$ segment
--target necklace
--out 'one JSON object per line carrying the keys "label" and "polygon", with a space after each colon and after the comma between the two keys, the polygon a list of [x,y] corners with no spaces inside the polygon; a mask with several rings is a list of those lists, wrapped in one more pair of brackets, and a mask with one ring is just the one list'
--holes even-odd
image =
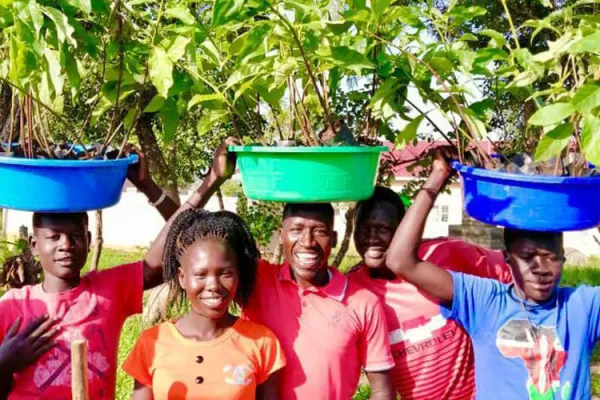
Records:
{"label": "necklace", "polygon": [[[526,319],[528,326],[528,330],[530,335],[533,339],[537,349],[541,352],[541,346],[536,332],[537,330],[532,323],[529,317],[525,304],[523,300],[520,296],[516,295]],[[553,400],[556,399],[552,381],[553,377],[551,366],[552,366],[552,358],[556,356],[556,351],[553,351],[548,358],[548,360],[543,364],[545,374],[548,381],[548,387],[551,392]],[[560,292],[557,292],[556,297],[555,305],[554,309],[556,313],[556,318],[554,326],[554,330],[556,335],[558,336],[558,326],[559,298]],[[535,350],[534,355],[535,357]]]}

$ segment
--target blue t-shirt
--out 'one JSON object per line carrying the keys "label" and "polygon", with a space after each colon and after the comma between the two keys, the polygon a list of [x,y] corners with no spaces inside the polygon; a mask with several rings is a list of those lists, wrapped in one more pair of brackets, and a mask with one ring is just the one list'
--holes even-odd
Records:
{"label": "blue t-shirt", "polygon": [[473,340],[475,360],[476,399],[545,400],[580,400],[591,399],[590,382],[590,357],[600,334],[600,288],[583,286],[575,288],[558,288],[554,296],[544,304],[521,302],[514,292],[512,285],[460,273],[451,272],[454,282],[454,298],[451,309],[441,305],[442,315],[460,322]]}

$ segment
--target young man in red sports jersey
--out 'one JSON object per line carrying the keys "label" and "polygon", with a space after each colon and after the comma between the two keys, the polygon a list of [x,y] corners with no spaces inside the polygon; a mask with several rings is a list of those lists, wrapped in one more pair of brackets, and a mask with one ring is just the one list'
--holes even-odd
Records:
{"label": "young man in red sports jersey", "polygon": [[[413,285],[396,277],[386,266],[385,259],[395,231],[404,215],[405,209],[400,197],[389,188],[377,187],[372,197],[358,204],[355,222],[356,226],[354,240],[363,262],[350,272],[349,279],[374,292],[383,302],[388,324],[390,342],[395,364],[393,379],[396,390],[404,400],[469,400],[474,398],[475,389],[473,348],[468,334],[455,322],[444,318],[436,301],[424,294]],[[457,239],[441,238],[423,241],[419,249],[419,257],[448,269],[507,282],[512,279],[502,252],[482,248]]]}

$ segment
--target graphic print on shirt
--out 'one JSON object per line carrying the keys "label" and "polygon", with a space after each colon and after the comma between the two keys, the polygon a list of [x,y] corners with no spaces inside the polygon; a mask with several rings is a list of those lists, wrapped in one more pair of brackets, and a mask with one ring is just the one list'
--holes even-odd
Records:
{"label": "graphic print on shirt", "polygon": [[405,356],[403,355],[416,353],[434,346],[450,338],[454,335],[454,331],[449,331],[446,329],[449,325],[447,320],[440,314],[429,317],[421,316],[406,321],[402,321],[399,328],[391,331],[389,336],[390,340],[390,345],[395,347],[399,345],[404,349],[399,353],[395,351],[394,357]]}
{"label": "graphic print on shirt", "polygon": [[246,364],[247,365],[228,365],[224,367],[225,379],[225,383],[233,385],[249,385],[252,381],[252,376],[254,372],[251,366]]}
{"label": "graphic print on shirt", "polygon": [[[76,326],[66,326],[56,339],[56,346],[47,352],[36,366],[33,375],[34,382],[41,395],[50,387],[65,386],[71,386],[71,343],[75,340],[85,338],[88,344],[88,374],[90,395],[98,399],[107,399],[110,393],[104,393],[105,382],[108,378],[107,374],[110,366],[106,357],[107,349],[106,339],[102,330],[88,324],[83,332]],[[71,307],[57,314],[60,320],[67,324],[75,322],[80,311],[79,320],[83,317],[92,319],[99,316],[100,312],[96,302],[92,302],[93,306],[84,311],[79,307]]]}
{"label": "graphic print on shirt", "polygon": [[568,381],[561,386],[560,373],[567,359],[567,354],[557,334],[555,327],[529,325],[529,321],[512,319],[505,324],[497,331],[496,342],[497,348],[504,357],[511,358],[521,358],[528,373],[528,380],[526,384],[530,400],[569,400],[571,391],[571,385]]}

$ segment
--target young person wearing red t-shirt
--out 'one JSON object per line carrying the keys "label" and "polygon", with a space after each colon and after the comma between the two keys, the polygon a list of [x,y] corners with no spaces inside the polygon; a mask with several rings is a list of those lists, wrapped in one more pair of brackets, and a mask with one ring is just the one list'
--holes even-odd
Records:
{"label": "young person wearing red t-shirt", "polygon": [[[390,343],[395,363],[393,378],[396,389],[403,400],[450,399],[473,399],[475,390],[473,349],[469,336],[457,323],[442,316],[438,302],[423,293],[412,284],[396,277],[386,266],[385,259],[395,231],[404,215],[405,209],[400,197],[389,188],[377,187],[372,197],[358,204],[355,222],[356,226],[354,240],[362,262],[349,273],[349,279],[374,292],[383,302],[389,331]],[[440,238],[423,241],[419,248],[419,256],[447,269],[508,282],[511,277],[502,252],[485,249],[456,239]]]}

